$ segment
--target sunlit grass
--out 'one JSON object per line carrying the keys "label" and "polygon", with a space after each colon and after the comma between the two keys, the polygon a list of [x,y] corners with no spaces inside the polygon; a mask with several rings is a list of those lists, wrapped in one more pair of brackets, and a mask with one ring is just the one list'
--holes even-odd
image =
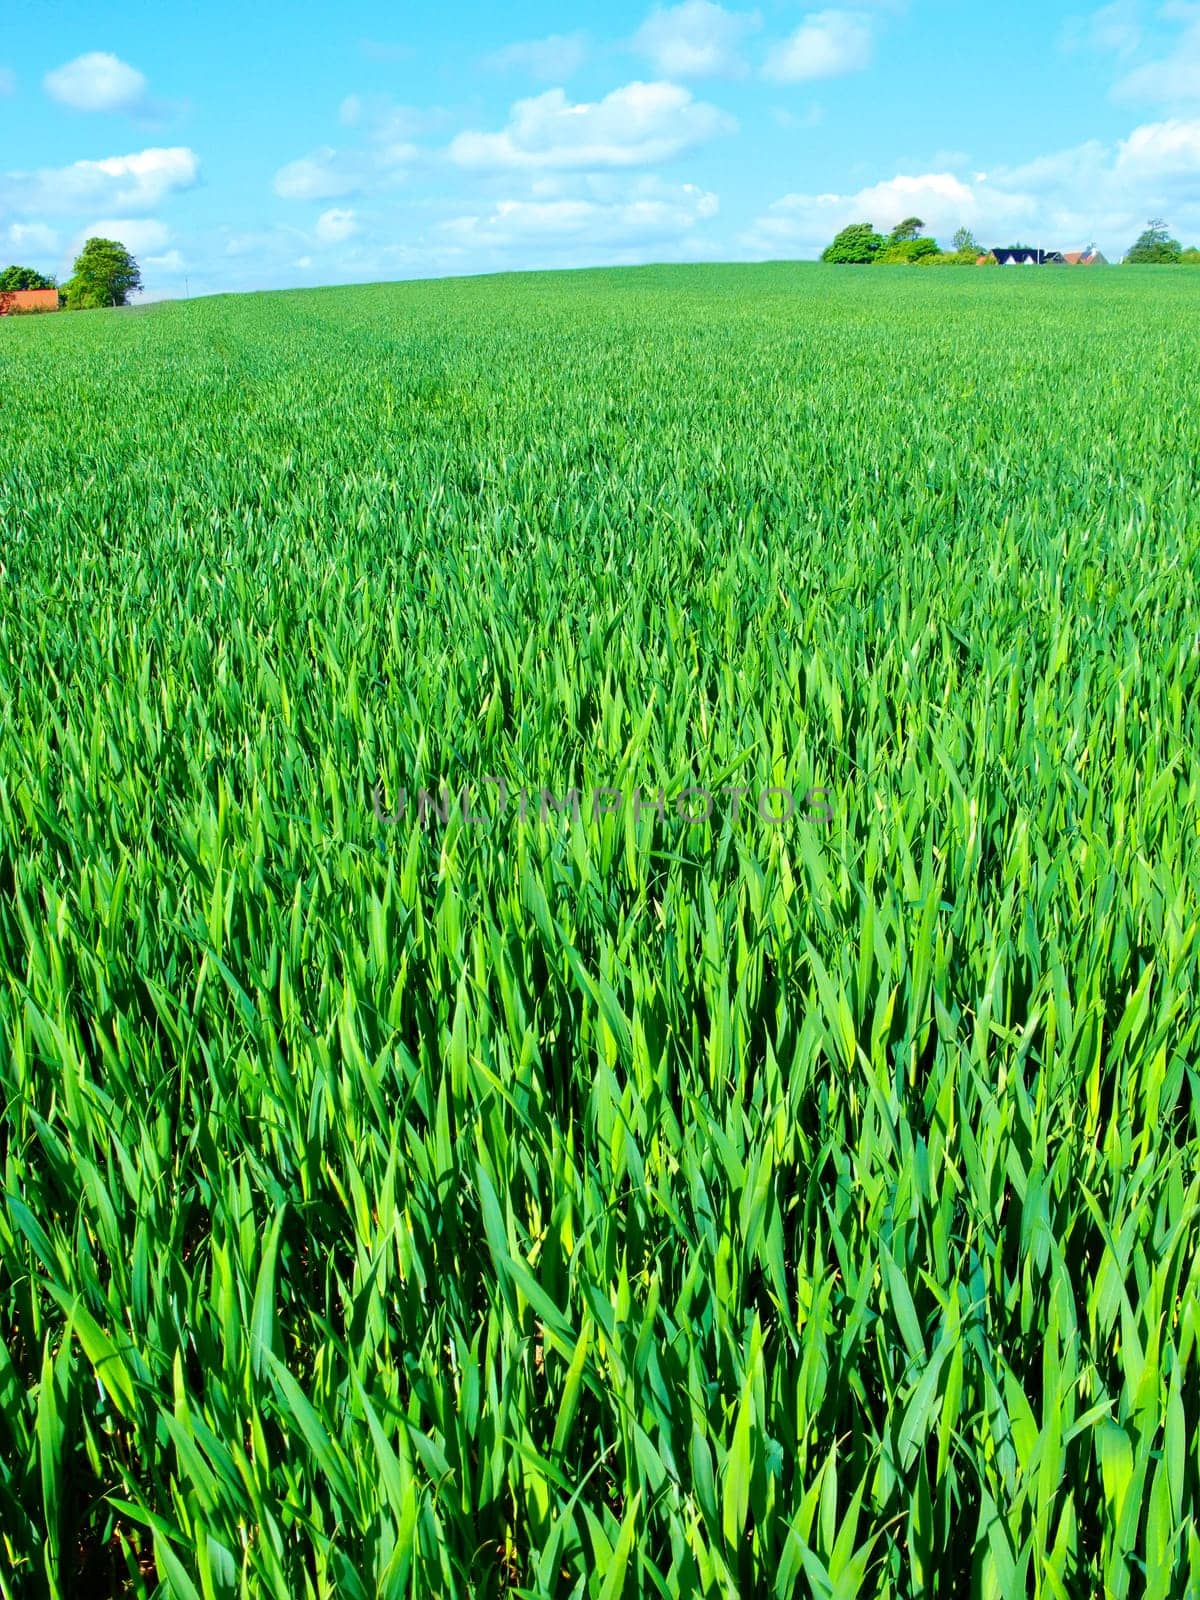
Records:
{"label": "sunlit grass", "polygon": [[[1200,1583],[1197,890],[1200,885],[1200,416],[1195,405],[1200,287],[1169,273],[871,273],[782,267],[657,269],[248,297],[0,327],[0,1164],[0,1595],[338,1596],[523,1595],[1188,1595]],[[779,829],[718,803],[710,827],[622,814],[519,825],[515,794],[658,787],[829,789],[833,825],[802,814]],[[377,820],[374,794],[504,778],[511,800],[501,825]]]}

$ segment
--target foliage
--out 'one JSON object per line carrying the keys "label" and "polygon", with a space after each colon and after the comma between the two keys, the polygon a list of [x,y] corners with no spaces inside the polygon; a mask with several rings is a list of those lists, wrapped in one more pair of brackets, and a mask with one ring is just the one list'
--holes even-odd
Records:
{"label": "foliage", "polygon": [[1200,248],[1194,247],[1190,247],[1181,253],[1181,263],[1188,265],[1200,265]]}
{"label": "foliage", "polygon": [[[846,274],[782,265],[525,276],[214,299],[131,317],[5,328],[0,794],[0,1596],[213,1600],[534,1596],[1186,1596],[1200,1586],[1200,969],[1200,568],[1194,500],[1196,325],[1184,276],[1028,274],[1017,295],[1001,275]],[[518,824],[515,791],[571,785],[717,792],[710,825],[634,812]],[[511,786],[505,824],[375,819],[371,794],[494,775]],[[830,789],[834,822],[735,820],[722,786]],[[1087,349],[1087,405],[1034,376],[1070,372]]]}
{"label": "foliage", "polygon": [[87,240],[75,262],[72,277],[64,287],[67,307],[73,310],[123,306],[128,304],[130,294],[139,291],[143,285],[136,258],[118,241],[95,237]]}
{"label": "foliage", "polygon": [[927,266],[975,266],[979,264],[979,254],[974,248],[949,252],[938,251],[925,253],[917,258],[916,265]]}
{"label": "foliage", "polygon": [[923,220],[914,216],[903,220],[893,228],[888,237],[888,245],[895,245],[917,240],[926,224]]}
{"label": "foliage", "polygon": [[1125,256],[1126,264],[1178,264],[1181,258],[1181,247],[1178,241],[1171,237],[1165,224],[1160,218],[1151,221]]}
{"label": "foliage", "polygon": [[57,283],[54,277],[41,274],[36,269],[11,265],[0,271],[0,293],[55,288]]}
{"label": "foliage", "polygon": [[822,254],[821,260],[826,263],[863,265],[872,263],[884,248],[887,242],[870,223],[858,223],[847,226],[840,232]]}
{"label": "foliage", "polygon": [[902,221],[886,236],[878,234],[871,223],[859,223],[842,230],[822,255],[822,261],[843,264],[934,264],[955,265],[976,264],[979,251],[967,230],[961,228],[955,236],[955,252],[941,252],[934,238],[920,235],[925,223],[920,218],[911,217]]}
{"label": "foliage", "polygon": [[971,230],[965,227],[960,227],[953,236],[953,254],[969,254],[977,260],[980,255],[984,253],[983,247],[976,240]]}
{"label": "foliage", "polygon": [[880,265],[903,264],[916,264],[922,260],[939,254],[937,241],[930,237],[919,237],[889,242],[876,259]]}

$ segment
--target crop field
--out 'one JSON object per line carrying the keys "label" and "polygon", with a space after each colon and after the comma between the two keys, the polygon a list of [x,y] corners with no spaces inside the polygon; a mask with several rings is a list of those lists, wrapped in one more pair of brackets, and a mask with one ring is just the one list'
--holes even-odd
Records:
{"label": "crop field", "polygon": [[847,270],[786,265],[641,269],[283,293],[27,320],[0,327],[0,1597],[395,1600],[398,1596],[1197,1597],[1200,1570],[1200,273]]}

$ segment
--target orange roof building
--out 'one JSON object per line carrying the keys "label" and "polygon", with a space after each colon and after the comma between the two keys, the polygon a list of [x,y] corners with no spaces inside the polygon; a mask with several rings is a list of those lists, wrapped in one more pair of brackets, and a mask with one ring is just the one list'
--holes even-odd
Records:
{"label": "orange roof building", "polygon": [[59,292],[57,288],[42,289],[0,291],[0,316],[25,313],[55,311],[59,310]]}

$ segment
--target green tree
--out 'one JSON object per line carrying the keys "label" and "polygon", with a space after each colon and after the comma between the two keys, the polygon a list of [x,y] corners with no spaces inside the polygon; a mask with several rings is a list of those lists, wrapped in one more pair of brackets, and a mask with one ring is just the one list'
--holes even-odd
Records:
{"label": "green tree", "polygon": [[1171,237],[1165,223],[1160,219],[1152,219],[1125,257],[1126,264],[1178,264],[1182,257],[1182,250],[1178,240]]}
{"label": "green tree", "polygon": [[6,292],[36,289],[56,288],[56,281],[53,276],[46,276],[31,268],[11,265],[0,272],[0,292]]}
{"label": "green tree", "polygon": [[892,231],[888,238],[888,245],[895,245],[916,240],[922,234],[925,224],[922,219],[915,217],[909,217],[900,222]]}
{"label": "green tree", "polygon": [[965,227],[960,227],[953,236],[953,251],[960,254],[965,254],[969,253],[977,259],[979,255],[984,253],[982,246],[977,242],[971,230]]}
{"label": "green tree", "polygon": [[1182,264],[1191,265],[1195,266],[1200,265],[1200,248],[1194,247],[1190,247],[1182,252],[1180,260]]}
{"label": "green tree", "polygon": [[821,258],[823,262],[838,264],[868,264],[874,261],[887,242],[870,223],[856,223],[844,228],[824,251]]}
{"label": "green tree", "polygon": [[67,309],[86,309],[126,305],[130,294],[141,289],[142,283],[139,267],[131,253],[117,241],[94,237],[87,240],[74,265],[73,275],[65,287]]}
{"label": "green tree", "polygon": [[938,252],[921,255],[914,264],[924,267],[929,266],[974,266],[978,264],[982,253],[976,248],[946,252]]}
{"label": "green tree", "polygon": [[931,258],[940,254],[936,240],[930,237],[923,236],[889,241],[878,258],[880,264],[916,264],[926,258]]}

